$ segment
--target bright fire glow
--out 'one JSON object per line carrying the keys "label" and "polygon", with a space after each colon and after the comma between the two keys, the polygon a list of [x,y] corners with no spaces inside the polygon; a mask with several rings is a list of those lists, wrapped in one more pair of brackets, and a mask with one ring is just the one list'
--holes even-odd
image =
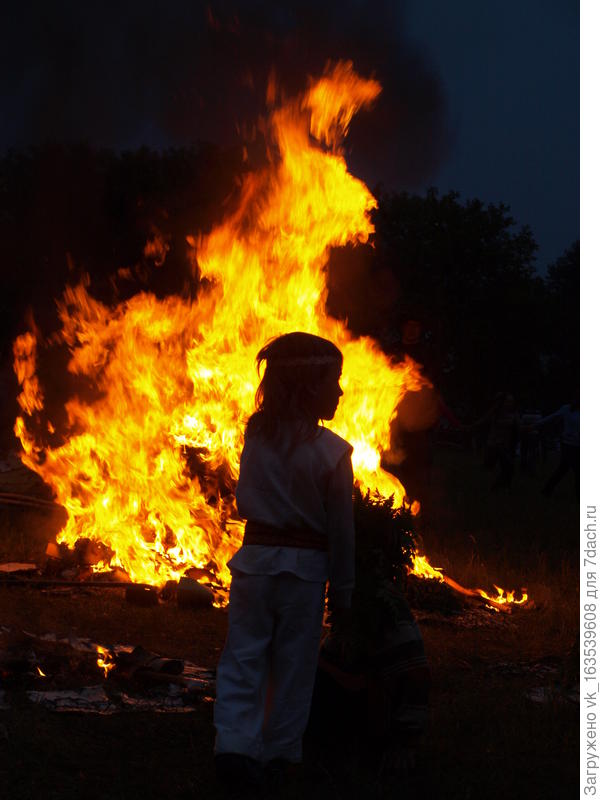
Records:
{"label": "bright fire glow", "polygon": [[524,590],[522,591],[522,595],[520,599],[515,599],[515,591],[507,591],[498,586],[494,585],[497,595],[493,597],[489,595],[484,591],[480,589],[477,590],[479,594],[493,604],[501,606],[510,604],[521,605],[527,602],[528,598],[528,593]]}
{"label": "bright fire glow", "polygon": [[256,384],[255,355],[269,338],[295,330],[311,331],[334,341],[344,353],[343,396],[332,428],[354,445],[353,465],[358,483],[402,503],[406,494],[400,482],[380,468],[381,452],[389,448],[389,424],[404,393],[427,383],[411,360],[394,365],[370,338],[353,338],[343,323],[326,316],[326,267],[330,247],[367,241],[373,227],[368,214],[377,204],[366,185],[348,173],[340,146],[354,112],[376,99],[381,86],[355,74],[350,63],[340,63],[312,82],[305,95],[276,106],[269,117],[270,166],[244,176],[237,209],[207,236],[193,241],[199,275],[206,287],[194,301],[143,293],[109,308],[92,297],[84,284],[66,289],[59,306],[62,328],[57,337],[70,349],[69,372],[83,376],[98,390],[95,400],[71,397],[65,406],[70,430],[62,443],[46,443],[52,423],[42,412],[45,398],[35,373],[43,345],[31,331],[17,339],[14,346],[15,366],[21,388],[15,431],[22,443],[22,460],[50,485],[69,517],[57,540],[72,546],[81,536],[106,544],[115,552],[109,566],[123,568],[134,581],[158,584],[180,577],[190,566],[206,568],[224,588],[230,583],[226,562],[241,543],[242,527],[236,515],[233,493],[238,473],[245,421],[253,409]]}
{"label": "bright fire glow", "polygon": [[410,573],[422,578],[437,580],[440,582],[444,582],[445,578],[440,568],[435,568],[430,565],[426,556],[420,554],[416,550],[413,560],[413,564]]}
{"label": "bright fire glow", "polygon": [[98,667],[103,670],[105,679],[108,675],[109,671],[113,669],[115,666],[111,652],[106,648],[100,645],[96,645],[97,649],[98,657],[96,662]]}
{"label": "bright fire glow", "polygon": [[418,553],[417,550],[413,559],[413,564],[409,573],[425,579],[434,580],[445,583],[456,591],[467,596],[481,597],[487,600],[493,610],[507,610],[512,605],[523,605],[528,601],[528,595],[526,590],[522,590],[520,599],[515,599],[516,591],[507,591],[495,585],[494,589],[498,592],[494,598],[482,589],[472,589],[463,587],[457,582],[443,573],[442,569],[433,567],[429,563],[427,557]]}

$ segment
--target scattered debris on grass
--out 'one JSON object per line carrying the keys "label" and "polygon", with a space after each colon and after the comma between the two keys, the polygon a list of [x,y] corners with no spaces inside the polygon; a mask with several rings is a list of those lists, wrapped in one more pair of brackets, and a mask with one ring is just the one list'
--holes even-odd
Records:
{"label": "scattered debris on grass", "polygon": [[[11,692],[24,691],[29,700],[57,712],[76,711],[88,713],[110,714],[136,711],[173,712],[179,713],[197,710],[199,704],[211,701],[214,696],[215,672],[183,659],[166,658],[143,648],[119,644],[104,646],[82,637],[59,638],[53,633],[37,636],[26,631],[15,631],[3,626],[0,630],[0,673],[8,688],[0,697],[0,707],[9,708]],[[104,672],[104,683],[90,685],[90,680],[96,681]]]}
{"label": "scattered debris on grass", "polygon": [[10,562],[7,562],[0,564],[0,573],[9,574],[13,576],[25,574],[30,574],[34,572],[38,573],[38,566],[34,563]]}

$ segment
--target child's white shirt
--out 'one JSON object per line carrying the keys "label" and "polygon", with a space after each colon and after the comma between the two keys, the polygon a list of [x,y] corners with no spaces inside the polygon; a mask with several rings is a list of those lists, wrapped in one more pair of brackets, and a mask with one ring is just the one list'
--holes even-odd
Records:
{"label": "child's white shirt", "polygon": [[352,445],[328,429],[321,427],[316,439],[292,444],[292,431],[287,431],[275,445],[258,436],[247,436],[241,457],[240,476],[236,492],[238,510],[242,518],[284,529],[309,528],[324,535],[328,541],[329,552],[303,548],[244,545],[229,562],[229,567],[246,573],[272,575],[288,571],[307,581],[323,582],[329,578],[331,599],[338,607],[349,607],[354,583],[354,529],[352,499],[353,476],[351,460]]}

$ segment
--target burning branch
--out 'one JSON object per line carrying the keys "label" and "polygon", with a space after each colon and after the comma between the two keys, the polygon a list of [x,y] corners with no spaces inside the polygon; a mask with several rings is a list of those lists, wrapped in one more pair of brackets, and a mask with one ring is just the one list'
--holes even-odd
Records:
{"label": "burning branch", "polygon": [[522,590],[520,599],[515,599],[515,591],[507,591],[495,585],[497,595],[493,597],[483,590],[466,588],[448,576],[444,574],[441,568],[432,567],[429,563],[427,557],[416,552],[414,557],[412,567],[408,573],[427,580],[435,580],[446,584],[459,593],[471,597],[480,597],[488,601],[488,607],[498,611],[503,610],[509,610],[512,605],[519,606],[526,604],[528,600],[526,589]]}

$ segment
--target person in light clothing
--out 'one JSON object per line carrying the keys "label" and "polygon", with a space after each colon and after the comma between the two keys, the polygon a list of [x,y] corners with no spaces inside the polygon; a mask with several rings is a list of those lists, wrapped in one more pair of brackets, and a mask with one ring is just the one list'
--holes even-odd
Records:
{"label": "person in light clothing", "polygon": [[307,333],[295,332],[278,337],[262,348],[257,357],[258,368],[267,363],[256,396],[256,410],[247,423],[236,496],[240,516],[247,520],[242,547],[229,562],[232,578],[229,607],[228,635],[218,667],[214,722],[216,730],[215,759],[218,776],[231,780],[237,776],[246,782],[257,778],[263,765],[302,762],[302,737],[308,721],[319,651],[324,605],[325,582],[329,579],[329,603],[342,613],[350,608],[354,577],[354,547],[352,445],[319,423],[333,418],[342,392],[339,384],[343,355],[332,342]]}

